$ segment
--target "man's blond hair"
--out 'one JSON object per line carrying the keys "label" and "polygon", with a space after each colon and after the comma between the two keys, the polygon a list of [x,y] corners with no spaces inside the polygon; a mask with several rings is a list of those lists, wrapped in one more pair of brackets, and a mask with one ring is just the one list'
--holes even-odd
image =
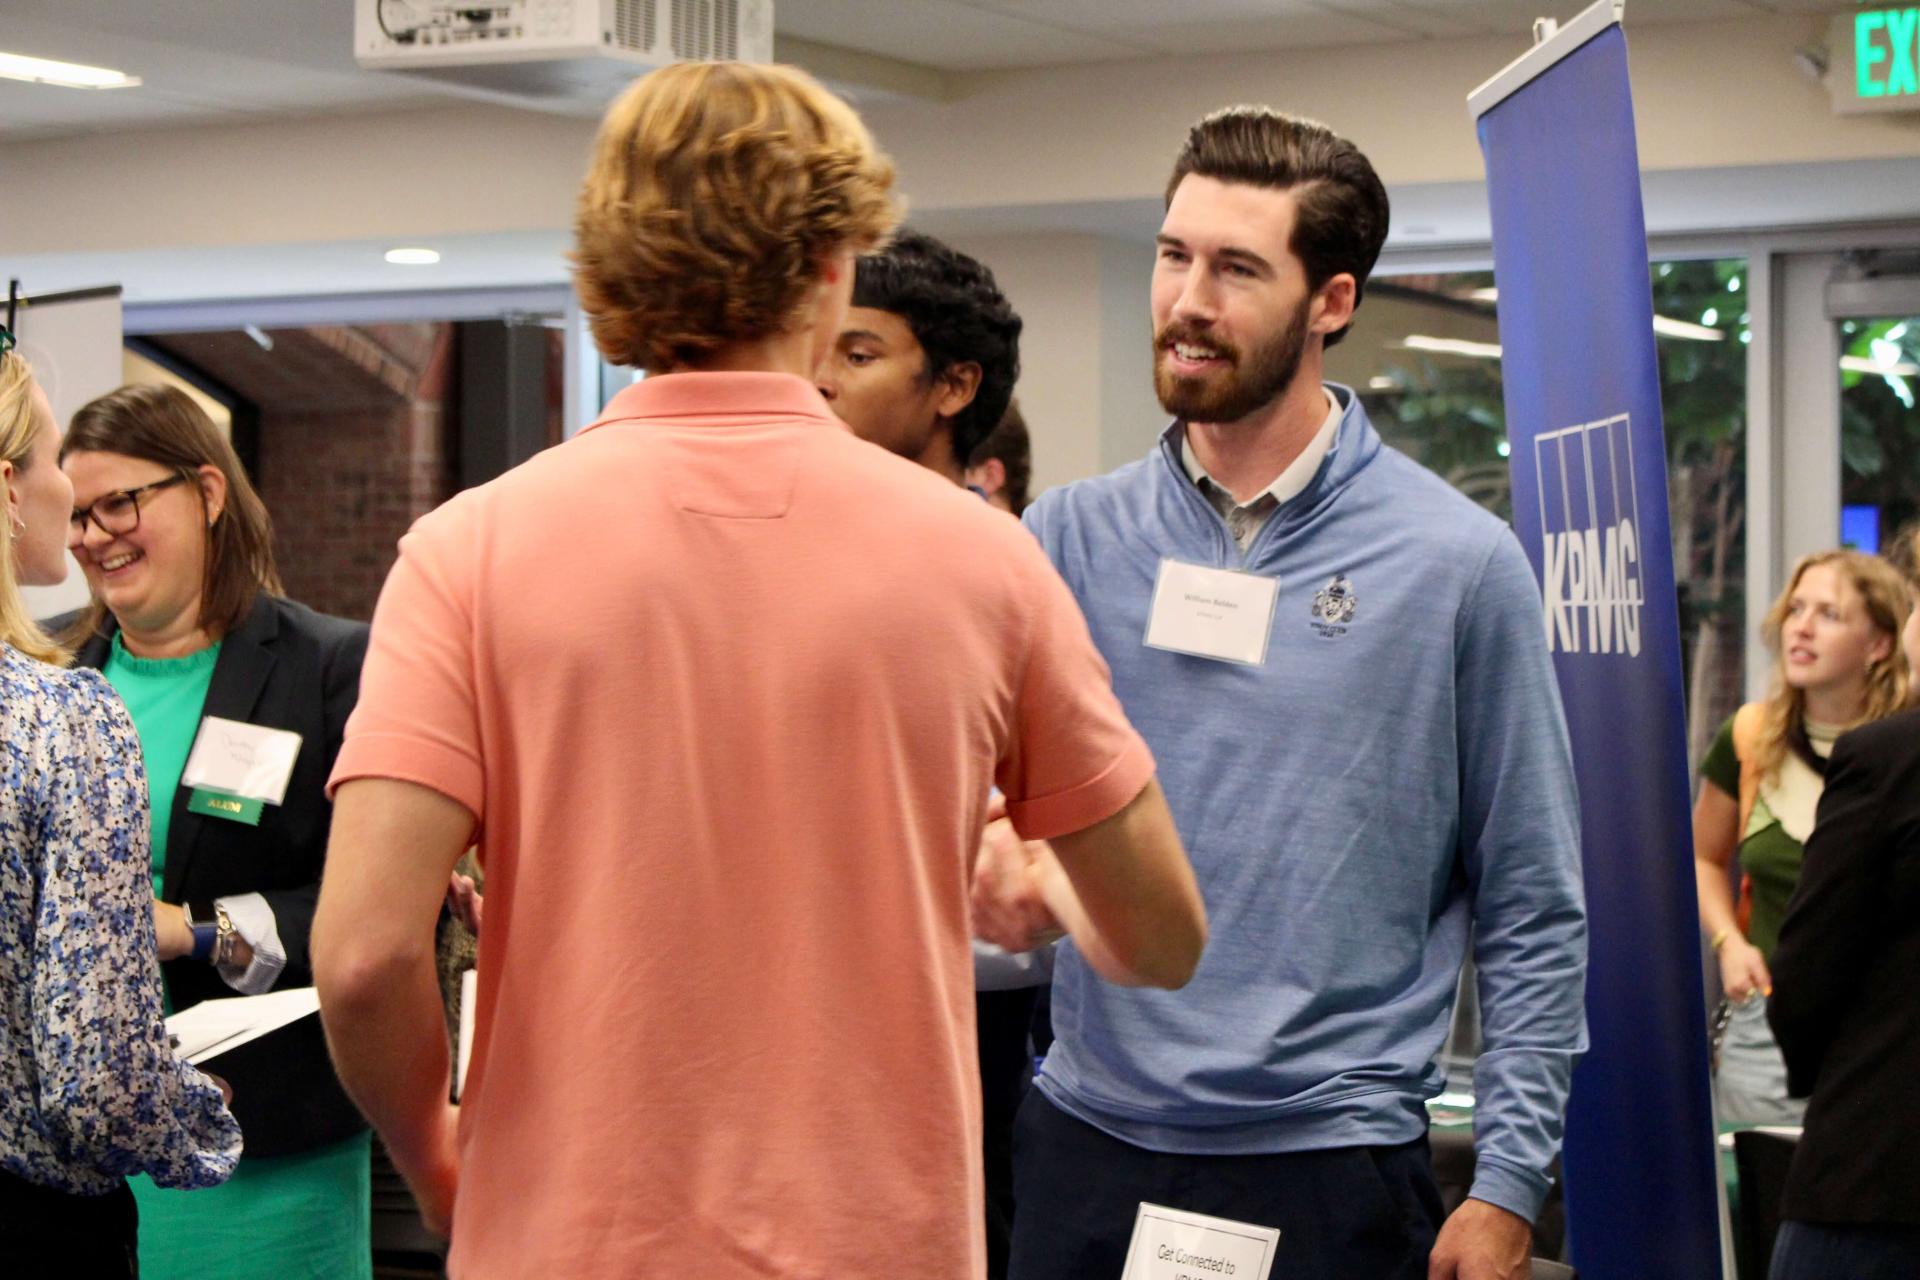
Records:
{"label": "man's blond hair", "polygon": [[862,253],[882,243],[898,222],[893,168],[853,109],[796,68],[735,63],[687,63],[659,69],[635,83],[607,112],[578,201],[573,258],[576,288],[601,353],[612,363],[659,371],[690,363],[719,348],[784,331],[818,280],[823,259],[841,249]]}

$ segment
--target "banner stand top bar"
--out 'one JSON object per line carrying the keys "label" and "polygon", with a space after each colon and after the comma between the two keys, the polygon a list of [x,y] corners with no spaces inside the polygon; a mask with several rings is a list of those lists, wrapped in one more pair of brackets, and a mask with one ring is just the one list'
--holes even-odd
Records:
{"label": "banner stand top bar", "polygon": [[1622,21],[1626,0],[1598,0],[1468,95],[1469,113],[1475,121],[1607,28]]}

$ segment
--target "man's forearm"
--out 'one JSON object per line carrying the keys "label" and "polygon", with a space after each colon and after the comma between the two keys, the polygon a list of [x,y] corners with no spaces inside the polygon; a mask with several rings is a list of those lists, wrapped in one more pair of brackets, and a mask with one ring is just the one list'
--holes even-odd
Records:
{"label": "man's forearm", "polygon": [[431,949],[413,948],[404,953],[323,958],[316,972],[328,1042],[340,1079],[358,1107],[374,1125],[403,1171],[442,1157],[435,1149],[450,1092],[450,1060],[441,998]]}

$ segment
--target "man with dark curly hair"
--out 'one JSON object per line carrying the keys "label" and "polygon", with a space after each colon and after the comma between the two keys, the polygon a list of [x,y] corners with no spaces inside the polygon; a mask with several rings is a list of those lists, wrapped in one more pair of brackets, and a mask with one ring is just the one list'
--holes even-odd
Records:
{"label": "man with dark curly hair", "polygon": [[[832,350],[816,372],[816,383],[835,412],[861,437],[963,485],[974,451],[1007,413],[1018,372],[1018,339],[1022,323],[983,264],[924,233],[903,230],[885,249],[857,260],[852,308]],[[1047,951],[1011,955],[985,942],[974,942],[975,998],[983,1111],[988,1279],[1005,1276],[1013,1208],[1011,1152],[1012,1124],[1033,1072],[1028,1035],[1039,990],[1052,972]]]}
{"label": "man with dark curly hair", "polygon": [[906,229],[883,250],[858,259],[851,309],[832,351],[815,376],[823,396],[859,436],[962,484],[971,452],[990,433],[1007,409],[1019,373],[1018,340],[1023,324],[983,264],[928,235]]}

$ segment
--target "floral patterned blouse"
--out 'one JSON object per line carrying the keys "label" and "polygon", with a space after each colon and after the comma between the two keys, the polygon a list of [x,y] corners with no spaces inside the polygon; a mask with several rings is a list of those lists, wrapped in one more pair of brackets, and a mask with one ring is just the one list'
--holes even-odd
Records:
{"label": "floral patterned blouse", "polygon": [[234,1171],[242,1135],[211,1080],[173,1054],[163,1022],[149,871],[148,799],[137,739],[125,710],[103,677],[90,670],[60,670],[0,646],[0,1169],[40,1185],[76,1194],[105,1194],[131,1173],[146,1172],[164,1186],[203,1187],[221,1183]]}

